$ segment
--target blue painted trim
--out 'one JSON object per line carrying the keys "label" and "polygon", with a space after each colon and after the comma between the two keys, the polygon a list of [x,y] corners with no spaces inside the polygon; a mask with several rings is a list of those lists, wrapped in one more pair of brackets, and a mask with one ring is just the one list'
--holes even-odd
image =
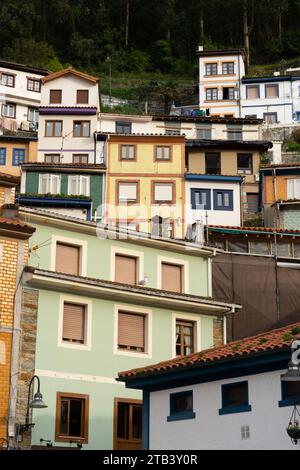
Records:
{"label": "blue painted trim", "polygon": [[1,166],[5,166],[6,164],[6,154],[7,150],[4,146],[4,148],[0,148],[0,164]]}
{"label": "blue painted trim", "polygon": [[[222,408],[223,410],[229,407],[234,408],[244,408],[245,406],[249,406],[249,385],[247,379],[246,381],[236,382],[231,383],[222,385],[221,394],[222,392]],[[246,390],[246,394],[247,398],[244,404],[237,407],[231,405],[230,401],[228,399],[226,392],[238,386],[245,386]]]}
{"label": "blue painted trim", "polygon": [[206,194],[206,198],[207,202],[206,204],[201,206],[201,210],[211,210],[211,189],[193,188],[191,190],[191,206],[193,210],[195,210],[199,209],[199,208],[196,203],[196,195],[197,193]]}
{"label": "blue painted trim", "polygon": [[289,399],[278,401],[278,405],[280,408],[285,407],[293,407],[295,404],[295,402],[298,406],[300,403],[300,396],[298,400]]}
{"label": "blue painted trim", "polygon": [[167,417],[167,422],[173,422],[178,421],[195,419],[196,417],[196,413],[192,411],[188,411],[190,412],[178,413]]}
{"label": "blue painted trim", "polygon": [[[233,199],[233,190],[213,190],[213,196],[214,206],[214,210],[219,211],[232,211],[234,210]],[[229,198],[229,206],[222,205],[218,205],[218,193],[222,193],[224,198],[225,193],[226,194],[228,194]]]}
{"label": "blue painted trim", "polygon": [[78,207],[85,208],[89,209],[91,205],[91,200],[70,199],[58,198],[51,198],[31,197],[21,196],[17,199],[19,204],[32,204],[32,205],[36,204],[40,205],[41,204],[45,206],[54,206],[61,207],[59,206],[68,207]]}
{"label": "blue painted trim", "polygon": [[[86,149],[63,149],[63,153],[69,152],[73,152],[90,153],[94,153],[94,149],[90,150]],[[61,153],[62,151],[62,149],[52,149],[46,148],[48,149],[43,149],[39,148],[38,151],[41,152],[51,152],[49,153],[57,152]]]}
{"label": "blue painted trim", "polygon": [[142,417],[142,446],[143,450],[149,450],[150,446],[150,392],[145,390],[143,392],[143,396]]}
{"label": "blue painted trim", "polygon": [[[280,98],[279,93],[279,84],[277,83],[271,83],[273,84],[268,83],[270,84],[265,84],[265,99],[277,99],[275,98],[279,99]],[[277,96],[273,97],[268,97],[267,94],[267,86],[269,86],[270,85],[275,86],[276,84],[277,90]]]}
{"label": "blue painted trim", "polygon": [[188,181],[202,181],[231,182],[237,182],[241,183],[243,179],[242,177],[238,176],[232,176],[212,175],[204,175],[190,174],[186,174],[184,178]]}
{"label": "blue painted trim", "polygon": [[14,166],[18,166],[23,163],[25,162],[25,149],[14,148],[13,150],[12,165]]}
{"label": "blue painted trim", "polygon": [[235,414],[249,412],[253,411],[252,410],[252,406],[250,405],[246,405],[244,406],[220,409],[219,411],[219,415],[222,416],[222,415]]}
{"label": "blue painted trim", "polygon": [[291,81],[292,77],[290,76],[281,76],[277,77],[273,76],[275,77],[264,77],[258,78],[260,77],[248,78],[243,78],[242,80],[242,84],[267,83],[274,83],[286,81]]}
{"label": "blue painted trim", "polygon": [[[288,168],[290,167],[284,168],[276,168],[275,166],[276,174],[277,175],[299,175],[300,173],[300,168]],[[264,168],[260,169],[260,171],[263,175],[268,176],[272,176],[273,174],[273,170],[271,169],[263,169]]]}
{"label": "blue painted trim", "polygon": [[246,85],[246,99],[250,99],[248,97],[248,89],[249,87],[254,88],[254,87],[258,88],[258,98],[255,99],[260,99],[261,95],[261,91],[260,84],[248,84],[250,85]]}
{"label": "blue painted trim", "polygon": [[265,112],[267,113],[263,113],[263,117],[264,121],[266,120],[266,116],[267,116],[271,114],[276,115],[276,119],[275,123],[278,123],[278,114],[277,112],[273,112],[269,113],[271,112]]}
{"label": "blue painted trim", "polygon": [[300,395],[291,396],[289,397],[287,396],[288,390],[288,384],[292,382],[289,382],[281,381],[281,395],[282,399],[278,402],[278,406],[280,407],[284,407],[293,406],[296,404],[299,405],[300,403]]}

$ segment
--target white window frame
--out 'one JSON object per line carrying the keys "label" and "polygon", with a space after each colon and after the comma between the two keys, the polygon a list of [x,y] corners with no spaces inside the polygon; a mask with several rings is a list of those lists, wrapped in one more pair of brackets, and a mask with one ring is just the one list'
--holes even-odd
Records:
{"label": "white window frame", "polygon": [[111,246],[111,265],[110,274],[111,272],[110,280],[115,283],[115,263],[116,255],[123,255],[125,256],[137,258],[138,270],[138,276],[137,283],[141,280],[143,280],[145,275],[144,272],[144,252],[130,250],[123,248],[115,246]]}
{"label": "white window frame", "polygon": [[[152,328],[152,317],[153,317],[151,309],[140,308],[132,305],[126,304],[115,304],[114,309],[114,336],[113,353],[114,355],[131,357],[152,359],[152,345],[153,341]],[[139,352],[123,350],[118,349],[118,315],[120,311],[128,314],[133,313],[140,314],[145,316],[145,352]]]}
{"label": "white window frame", "polygon": [[[54,194],[60,194],[61,190],[61,175],[47,174],[43,173],[39,175],[39,194],[47,194],[47,193]],[[47,184],[49,185],[49,191],[48,191],[45,193],[42,190],[41,192],[42,186],[42,177],[45,177],[43,176],[48,176],[49,178],[49,180]],[[57,192],[53,192],[53,183],[54,177],[58,177],[58,190]]]}
{"label": "white window frame", "polygon": [[[28,107],[28,119],[27,119],[29,122],[38,123],[39,119],[39,112],[38,108],[30,107]],[[30,119],[31,115],[30,117],[31,113],[34,118],[35,116],[35,119]]]}
{"label": "white window frame", "polygon": [[[82,351],[91,351],[92,347],[92,300],[86,297],[66,295],[61,295],[59,301],[59,307],[58,330],[58,339],[57,346],[61,348],[81,350]],[[63,341],[62,337],[63,333],[64,303],[72,303],[85,306],[85,329],[86,327],[85,343],[83,344],[70,343]]]}
{"label": "white window frame", "polygon": [[83,240],[66,237],[56,236],[58,235],[52,235],[51,242],[51,253],[50,270],[55,272],[56,258],[56,251],[57,243],[60,243],[74,246],[80,248],[80,267],[79,271],[80,275],[84,277],[87,276],[87,241]]}
{"label": "white window frame", "polygon": [[[16,117],[16,104],[12,103],[3,103],[2,108],[2,116],[11,119],[15,119]],[[11,115],[11,111],[13,111],[13,115]],[[7,113],[8,110],[8,115]]]}
{"label": "white window frame", "polygon": [[[81,195],[89,197],[90,195],[90,176],[80,175],[69,175],[68,178],[68,195],[76,195],[80,196]],[[78,185],[79,189],[79,193],[77,192],[71,191],[72,178],[73,178],[75,177],[77,178],[77,182],[76,185]],[[83,183],[83,179],[84,177],[87,181],[87,194],[84,194],[82,191]]]}
{"label": "white window frame", "polygon": [[189,294],[189,263],[188,261],[184,261],[180,259],[158,256],[157,261],[157,288],[161,290],[162,290],[162,263],[178,265],[182,266],[183,270],[183,293],[185,294]]}
{"label": "white window frame", "polygon": [[176,351],[176,326],[177,320],[182,320],[194,323],[194,351],[199,353],[202,349],[201,332],[201,320],[202,318],[196,315],[181,314],[177,312],[172,314],[172,358],[177,358]]}
{"label": "white window frame", "polygon": [[[300,197],[300,178],[288,178],[287,181],[287,199],[299,199]],[[290,194],[290,187],[291,183],[293,186],[293,195]],[[297,198],[297,186],[296,181],[298,182],[299,190],[299,195]]]}

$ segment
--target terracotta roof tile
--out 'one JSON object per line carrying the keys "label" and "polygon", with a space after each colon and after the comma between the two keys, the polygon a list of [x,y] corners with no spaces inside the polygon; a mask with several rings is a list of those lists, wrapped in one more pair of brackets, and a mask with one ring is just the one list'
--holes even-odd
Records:
{"label": "terracotta roof tile", "polygon": [[177,368],[187,368],[193,366],[204,366],[212,362],[249,356],[253,354],[282,349],[290,347],[293,341],[300,333],[300,321],[298,323],[241,340],[230,343],[220,347],[207,350],[185,357],[181,357],[146,367],[127,371],[119,373],[119,377],[124,379],[145,376],[155,373],[160,373],[164,371],[171,371]]}
{"label": "terracotta roof tile", "polygon": [[71,67],[68,68],[58,72],[52,73],[47,76],[42,78],[42,82],[44,83],[69,74],[79,77],[92,82],[96,84],[98,80],[96,77],[87,74],[76,70]]}
{"label": "terracotta roof tile", "polygon": [[243,231],[262,232],[275,233],[289,234],[293,233],[298,234],[300,233],[300,230],[275,229],[270,227],[241,227],[227,226],[209,225],[209,229],[212,230],[216,229],[220,229],[236,231]]}
{"label": "terracotta roof tile", "polygon": [[17,219],[11,218],[12,219],[8,218],[0,217],[0,227],[2,226],[6,227],[4,226],[11,227],[9,228],[15,227],[18,229],[23,229],[26,231],[33,233],[35,230],[34,228],[24,223]]}

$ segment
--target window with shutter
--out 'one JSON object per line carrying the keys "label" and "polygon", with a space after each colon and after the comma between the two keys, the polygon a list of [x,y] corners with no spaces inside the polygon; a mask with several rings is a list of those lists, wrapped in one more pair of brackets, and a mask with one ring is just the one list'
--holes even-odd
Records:
{"label": "window with shutter", "polygon": [[50,90],[50,100],[49,98],[50,104],[61,104],[62,98],[62,90]]}
{"label": "window with shutter", "polygon": [[300,199],[300,179],[288,179],[287,182],[287,199]]}
{"label": "window with shutter", "polygon": [[273,84],[275,85],[266,85],[266,90],[265,95],[266,93],[266,98],[270,98],[279,97],[279,85],[277,84]]}
{"label": "window with shutter", "polygon": [[259,86],[254,85],[252,86],[248,86],[246,87],[247,99],[256,99],[260,98],[260,90]]}
{"label": "window with shutter", "polygon": [[89,90],[77,90],[77,104],[88,104],[89,102]]}
{"label": "window with shutter", "polygon": [[137,258],[123,255],[116,255],[115,260],[115,282],[134,285],[137,284]]}
{"label": "window with shutter", "polygon": [[162,263],[162,284],[161,289],[167,291],[172,292],[183,293],[183,266],[179,265],[172,264],[166,263]]}
{"label": "window with shutter", "polygon": [[118,316],[118,349],[132,350],[140,352],[145,352],[145,315],[119,311]]}
{"label": "window with shutter", "polygon": [[118,202],[119,204],[126,203],[136,203],[138,199],[138,184],[137,182],[127,183],[123,182],[119,182],[118,185]]}
{"label": "window with shutter", "polygon": [[90,180],[88,176],[76,175],[70,175],[68,179],[68,194],[71,195],[83,195],[88,197],[90,193],[90,183],[89,185]]}
{"label": "window with shutter", "polygon": [[85,344],[85,337],[86,321],[85,317],[86,307],[85,305],[80,305],[68,303],[64,303],[63,322],[63,328],[62,337],[63,341],[81,344]]}
{"label": "window with shutter", "polygon": [[163,203],[167,203],[169,204],[173,203],[174,198],[173,197],[173,193],[174,187],[173,183],[156,183],[155,181],[154,186],[154,198],[153,203],[159,203],[159,204]]}
{"label": "window with shutter", "polygon": [[63,273],[74,275],[80,275],[80,246],[74,246],[58,242],[56,245],[56,266],[55,270],[58,272]]}

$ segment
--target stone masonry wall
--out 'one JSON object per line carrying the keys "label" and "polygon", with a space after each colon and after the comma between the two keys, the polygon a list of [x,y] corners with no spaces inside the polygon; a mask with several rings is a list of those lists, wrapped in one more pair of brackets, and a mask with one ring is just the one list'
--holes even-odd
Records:
{"label": "stone masonry wall", "polygon": [[222,318],[220,319],[214,319],[213,326],[213,335],[214,347],[218,347],[223,345],[224,343],[223,324],[223,320]]}

